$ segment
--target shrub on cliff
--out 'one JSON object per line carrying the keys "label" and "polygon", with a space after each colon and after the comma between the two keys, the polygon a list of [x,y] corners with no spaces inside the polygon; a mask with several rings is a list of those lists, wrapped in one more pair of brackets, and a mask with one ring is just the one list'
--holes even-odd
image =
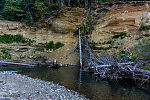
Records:
{"label": "shrub on cliff", "polygon": [[64,44],[60,42],[58,42],[55,44],[55,48],[59,48],[64,46]]}
{"label": "shrub on cliff", "polygon": [[48,46],[47,44],[48,48],[52,48],[50,49],[54,48],[54,42],[53,41],[49,41]]}

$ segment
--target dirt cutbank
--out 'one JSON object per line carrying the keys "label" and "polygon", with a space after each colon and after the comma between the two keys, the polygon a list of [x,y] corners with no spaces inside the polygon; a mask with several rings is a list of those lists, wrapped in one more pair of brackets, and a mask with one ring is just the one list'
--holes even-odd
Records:
{"label": "dirt cutbank", "polygon": [[[144,33],[146,32],[140,32],[139,29],[143,23],[145,26],[150,24],[149,20],[150,18],[150,8],[149,4],[135,5],[137,6],[131,5],[129,4],[128,6],[127,4],[124,6],[120,6],[120,8],[114,8],[118,5],[114,5],[110,7],[105,7],[110,11],[104,15],[98,20],[96,26],[95,24],[95,29],[90,36],[91,41],[97,43],[97,47],[105,50],[106,49],[110,49],[108,50],[111,54],[111,52],[124,50],[128,50],[128,49],[133,47],[139,40],[138,39],[140,34]],[[119,37],[115,39],[112,38],[113,36],[121,34],[119,33],[126,33],[127,37],[123,38],[123,39]],[[150,34],[149,30],[147,30],[146,33],[149,34]],[[150,37],[146,37],[144,38],[148,38]]]}
{"label": "dirt cutbank", "polygon": [[80,95],[76,92],[69,90],[64,87],[57,84],[53,84],[52,82],[45,82],[41,80],[37,79],[33,79],[27,76],[23,76],[19,74],[7,72],[0,72],[0,99],[15,100],[87,100],[84,96]]}
{"label": "dirt cutbank", "polygon": [[[0,35],[7,34],[13,34],[11,35],[17,34],[21,34],[26,38],[36,40],[36,44],[41,43],[45,43],[51,41],[55,42],[54,43],[58,42],[62,42],[64,45],[65,46],[56,50],[46,51],[43,50],[42,52],[37,50],[36,47],[38,46],[31,46],[24,44],[0,44],[0,51],[4,48],[6,48],[8,52],[12,55],[12,59],[7,60],[7,59],[3,61],[23,62],[24,63],[34,63],[34,62],[32,58],[42,57],[41,56],[46,58],[52,61],[55,59],[56,59],[58,63],[63,64],[78,64],[78,53],[76,52],[72,52],[73,49],[76,44],[78,37],[74,35],[74,33],[79,25],[83,22],[85,10],[81,8],[66,8],[68,7],[64,8],[63,9],[62,13],[57,16],[57,18],[49,19],[46,20],[49,22],[50,26],[49,28],[42,28],[34,27],[30,27],[25,24],[18,22],[4,21],[0,21]],[[0,58],[0,60],[4,60],[2,59]],[[1,55],[1,51],[0,53]]]}

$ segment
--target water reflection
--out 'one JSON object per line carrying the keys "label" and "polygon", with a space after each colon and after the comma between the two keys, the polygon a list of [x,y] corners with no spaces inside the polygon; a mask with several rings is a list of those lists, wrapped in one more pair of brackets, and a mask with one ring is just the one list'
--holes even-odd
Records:
{"label": "water reflection", "polygon": [[120,84],[113,83],[106,81],[102,81],[98,78],[94,78],[96,77],[92,75],[89,75],[88,73],[80,71],[80,69],[76,67],[65,68],[55,69],[43,68],[39,67],[35,68],[23,68],[19,67],[15,68],[11,67],[12,68],[6,67],[9,69],[7,70],[19,71],[17,70],[22,71],[18,73],[22,74],[27,75],[33,78],[36,78],[47,81],[52,81],[55,83],[57,83],[64,86],[69,89],[73,90],[85,95],[86,97],[91,99],[94,100],[150,100],[150,96],[149,93],[147,93],[141,90],[139,90],[133,87],[125,87],[118,85]]}
{"label": "water reflection", "polygon": [[86,97],[91,99],[94,100],[150,100],[150,95],[141,90],[138,90],[134,88],[130,87],[123,87],[118,84],[107,82],[109,81],[102,81],[94,78],[96,77],[94,76],[84,72],[81,72],[79,68],[75,67],[72,68],[68,68],[54,69],[41,68],[37,68],[25,70],[22,72],[20,73],[23,74],[28,75],[34,78],[38,78],[47,81],[53,81],[54,83],[58,83],[61,85],[65,86],[65,87],[70,89],[81,93],[82,94],[86,95]]}

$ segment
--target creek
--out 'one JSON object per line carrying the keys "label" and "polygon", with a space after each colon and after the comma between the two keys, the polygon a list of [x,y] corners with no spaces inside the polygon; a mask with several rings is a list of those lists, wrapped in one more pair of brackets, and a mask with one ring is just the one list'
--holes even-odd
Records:
{"label": "creek", "polygon": [[71,90],[73,90],[80,93],[81,94],[85,95],[85,97],[89,98],[92,100],[150,100],[150,91],[147,91],[141,90],[134,86],[127,86],[121,85],[117,83],[110,82],[102,80],[95,76],[82,71],[77,67],[71,67],[65,68],[53,69],[41,67],[30,68],[20,67],[4,66],[6,67],[0,67],[0,71],[10,71],[16,72],[20,74],[29,76],[33,78],[37,78],[46,81],[54,82],[53,83],[62,85]]}

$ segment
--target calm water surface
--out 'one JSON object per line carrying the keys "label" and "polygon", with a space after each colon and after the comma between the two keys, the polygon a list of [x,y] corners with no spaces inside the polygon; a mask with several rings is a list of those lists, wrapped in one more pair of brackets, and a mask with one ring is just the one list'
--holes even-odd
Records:
{"label": "calm water surface", "polygon": [[39,67],[37,68],[20,68],[20,67],[13,69],[15,68],[10,68],[6,67],[8,68],[3,68],[3,70],[8,70],[19,71],[18,73],[25,75],[27,75],[33,78],[37,78],[46,81],[52,81],[55,83],[57,83],[64,86],[69,89],[79,92],[79,93],[84,95],[88,98],[92,99],[93,100],[150,100],[150,92],[146,92],[142,90],[140,90],[135,87],[126,87],[115,83],[111,83],[107,81],[103,81],[98,78],[94,78],[96,77],[85,72],[79,71],[81,70],[77,67],[63,68],[56,69],[44,68]]}

